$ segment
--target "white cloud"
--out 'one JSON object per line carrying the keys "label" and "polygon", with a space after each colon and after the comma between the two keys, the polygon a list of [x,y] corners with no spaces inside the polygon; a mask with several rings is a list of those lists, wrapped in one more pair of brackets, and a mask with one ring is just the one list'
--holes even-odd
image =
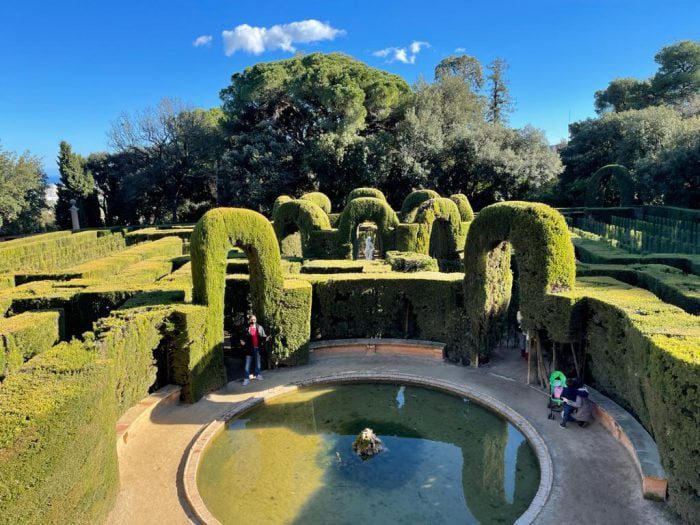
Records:
{"label": "white cloud", "polygon": [[453,51],[456,53],[464,53],[466,52],[466,48],[462,47],[458,47]]}
{"label": "white cloud", "polygon": [[230,57],[237,51],[244,51],[251,54],[258,55],[266,51],[279,50],[290,52],[296,51],[294,43],[307,43],[334,39],[345,32],[317,20],[310,19],[269,27],[254,27],[247,24],[240,24],[232,30],[226,30],[222,32],[225,54]]}
{"label": "white cloud", "polygon": [[204,35],[197,37],[193,42],[193,46],[195,47],[206,46],[211,44],[212,40],[212,36],[210,35]]}
{"label": "white cloud", "polygon": [[406,64],[415,64],[416,58],[418,54],[424,48],[430,47],[429,43],[424,41],[414,41],[407,47],[390,47],[373,52],[373,55],[382,58],[387,58],[387,62],[400,62]]}

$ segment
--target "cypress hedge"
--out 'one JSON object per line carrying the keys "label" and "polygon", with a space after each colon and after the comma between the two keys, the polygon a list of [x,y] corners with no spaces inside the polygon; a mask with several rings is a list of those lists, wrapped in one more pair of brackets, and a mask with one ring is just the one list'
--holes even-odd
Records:
{"label": "cypress hedge", "polygon": [[474,220],[474,213],[468,199],[465,195],[459,193],[450,196],[450,199],[457,205],[460,215],[462,222],[470,222]]}
{"label": "cypress hedge", "polygon": [[400,210],[402,217],[404,217],[404,222],[414,222],[411,220],[407,220],[405,216],[417,208],[424,202],[428,200],[440,198],[440,196],[436,191],[427,189],[413,191],[405,197]]}
{"label": "cypress hedge", "polygon": [[411,252],[390,251],[386,253],[386,261],[394,272],[412,272],[433,271],[437,272],[439,270],[437,261],[428,255]]}
{"label": "cypress hedge", "polygon": [[309,244],[311,232],[321,230],[331,230],[327,213],[321,207],[309,200],[290,200],[279,205],[273,217],[274,225],[274,230],[281,248],[291,226],[295,227],[299,232],[301,236],[301,243],[302,255],[308,257],[309,255]]}
{"label": "cypress hedge", "polygon": [[487,356],[499,322],[505,314],[511,296],[512,276],[510,269],[511,245],[514,249],[520,275],[520,308],[523,318],[522,326],[529,331],[545,328],[545,302],[549,293],[570,290],[575,284],[575,257],[568,230],[563,217],[555,210],[544,204],[514,201],[495,204],[484,208],[472,223],[467,237],[464,252],[466,310],[470,320],[470,341],[473,364],[478,364],[478,356]]}
{"label": "cypress hedge", "polygon": [[331,213],[332,205],[331,201],[328,196],[321,192],[311,192],[303,194],[299,199],[311,202],[315,204],[322,209],[325,213],[327,215]]}
{"label": "cypress hedge", "polygon": [[[425,201],[420,204],[417,211],[415,222],[419,225],[416,238],[415,251],[419,253],[430,254],[431,238],[435,237],[438,241],[433,247],[436,258],[456,258],[458,247],[457,243],[461,228],[461,218],[457,205],[451,200],[447,198],[434,198]],[[439,235],[433,237],[433,230],[438,220],[441,230]]]}
{"label": "cypress hedge", "polygon": [[291,196],[285,195],[280,195],[274,201],[270,216],[273,217],[277,211],[277,209],[282,203],[287,202],[293,200]]}
{"label": "cypress hedge", "polygon": [[6,318],[0,318],[0,380],[16,370],[25,362],[33,357],[46,351],[60,340],[62,334],[61,311],[33,311]]}
{"label": "cypress hedge", "polygon": [[375,188],[362,187],[360,188],[356,188],[350,191],[346,200],[346,205],[351,201],[358,198],[365,197],[371,197],[379,199],[386,202],[386,198],[383,193],[379,190]]}
{"label": "cypress hedge", "polygon": [[371,197],[358,197],[348,202],[342,213],[337,234],[338,250],[340,258],[353,258],[355,249],[357,229],[362,222],[369,221],[374,222],[377,226],[381,244],[380,248],[382,252],[392,248],[394,243],[394,229],[399,223],[396,214],[385,201]]}
{"label": "cypress hedge", "polygon": [[586,206],[602,206],[606,204],[602,201],[603,197],[602,184],[608,180],[613,180],[616,186],[620,196],[620,206],[628,206],[634,204],[635,190],[634,182],[626,167],[616,164],[610,164],[599,169],[592,175],[587,184],[587,190],[585,200]]}

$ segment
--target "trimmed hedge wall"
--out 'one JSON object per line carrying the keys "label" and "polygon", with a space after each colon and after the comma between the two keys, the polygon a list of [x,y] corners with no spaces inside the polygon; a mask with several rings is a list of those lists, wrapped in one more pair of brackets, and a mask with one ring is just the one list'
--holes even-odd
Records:
{"label": "trimmed hedge wall", "polygon": [[61,311],[33,311],[6,318],[0,318],[0,380],[16,370],[25,362],[33,357],[46,351],[60,340],[62,334]]}
{"label": "trimmed hedge wall", "polygon": [[371,197],[379,199],[386,202],[386,198],[383,193],[379,190],[375,188],[362,187],[351,190],[346,200],[346,205],[351,201],[358,198],[363,197]]}
{"label": "trimmed hedge wall", "polygon": [[[424,201],[418,208],[415,221],[419,226],[416,238],[415,252],[433,255],[437,258],[457,258],[458,243],[461,227],[461,218],[457,205],[451,200],[447,198],[434,198]],[[433,236],[433,231],[436,221],[440,221],[441,230],[437,236]],[[437,239],[433,246],[430,245],[433,238]]]}
{"label": "trimmed hedge wall", "polygon": [[390,251],[386,253],[386,260],[394,272],[399,272],[439,271],[437,261],[428,255],[411,252]]}
{"label": "trimmed hedge wall", "polygon": [[9,524],[82,523],[89,524],[102,522],[114,503],[118,489],[118,474],[115,426],[117,418],[114,401],[114,382],[109,362],[77,341],[59,345],[34,358],[5,380],[0,388],[0,522]]}
{"label": "trimmed hedge wall", "polygon": [[470,222],[474,220],[474,213],[467,197],[461,193],[459,194],[450,195],[450,199],[457,205],[461,218],[461,222]]}
{"label": "trimmed hedge wall", "polygon": [[519,271],[520,310],[523,317],[522,327],[531,331],[545,328],[546,296],[551,292],[567,291],[575,286],[575,257],[568,230],[563,217],[555,210],[544,204],[514,201],[495,204],[484,208],[470,226],[464,252],[466,310],[470,320],[470,341],[473,364],[477,364],[479,355],[487,357],[496,334],[496,328],[506,312],[511,295],[512,275],[510,270],[511,244],[515,252]]}
{"label": "trimmed hedge wall", "polygon": [[436,191],[427,189],[413,191],[405,197],[400,210],[402,217],[404,217],[404,222],[414,222],[411,220],[407,220],[406,215],[420,206],[424,202],[428,200],[440,198],[440,196]]}
{"label": "trimmed hedge wall", "polygon": [[694,522],[700,514],[700,500],[697,493],[700,488],[700,397],[697,392],[700,381],[700,327],[695,316],[690,315],[671,305],[665,304],[649,292],[603,277],[579,279],[576,293],[585,296],[589,314],[586,330],[589,378],[594,386],[632,412],[650,432],[658,445],[661,459],[669,477],[669,505],[688,523]]}
{"label": "trimmed hedge wall", "polygon": [[309,257],[309,244],[311,232],[321,230],[331,230],[327,213],[323,209],[313,202],[302,200],[290,200],[279,205],[273,218],[274,224],[274,230],[281,249],[284,240],[288,233],[290,226],[294,226],[299,232],[301,236],[301,241],[302,255]]}
{"label": "trimmed hedge wall", "polygon": [[331,214],[332,205],[331,201],[328,196],[321,192],[311,192],[303,194],[299,199],[311,202],[315,204],[319,207],[327,214]]}
{"label": "trimmed hedge wall", "polygon": [[56,271],[86,261],[95,259],[124,248],[126,244],[124,236],[120,233],[112,233],[108,230],[91,230],[64,236],[51,237],[46,239],[41,236],[42,240],[31,241],[27,239],[24,243],[6,246],[5,243],[0,244],[0,272]]}
{"label": "trimmed hedge wall", "polygon": [[611,164],[602,167],[593,174],[587,184],[587,189],[585,201],[586,206],[604,206],[603,198],[602,183],[609,179],[613,179],[620,196],[620,206],[628,206],[634,203],[635,191],[634,182],[626,167],[616,164]]}
{"label": "trimmed hedge wall", "polygon": [[353,258],[356,240],[357,228],[362,222],[369,221],[376,223],[381,239],[381,247],[382,253],[393,248],[393,241],[394,229],[399,223],[397,215],[386,202],[372,197],[359,197],[349,201],[342,213],[337,234],[338,249],[340,258]]}
{"label": "trimmed hedge wall", "polygon": [[382,261],[352,260],[312,260],[304,263],[301,268],[301,273],[308,274],[325,274],[348,273],[382,273],[392,270],[389,266]]}

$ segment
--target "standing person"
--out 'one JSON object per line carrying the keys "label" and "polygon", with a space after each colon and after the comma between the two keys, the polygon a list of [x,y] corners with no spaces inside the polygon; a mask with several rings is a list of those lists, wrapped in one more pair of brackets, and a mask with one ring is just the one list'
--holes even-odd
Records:
{"label": "standing person", "polygon": [[243,386],[249,385],[250,367],[254,358],[254,370],[255,378],[259,380],[263,379],[260,371],[261,365],[261,348],[263,342],[269,341],[270,336],[266,335],[264,328],[257,323],[256,315],[252,314],[247,317],[248,325],[244,334],[244,338],[240,340],[241,346],[245,347],[246,352],[245,361]]}

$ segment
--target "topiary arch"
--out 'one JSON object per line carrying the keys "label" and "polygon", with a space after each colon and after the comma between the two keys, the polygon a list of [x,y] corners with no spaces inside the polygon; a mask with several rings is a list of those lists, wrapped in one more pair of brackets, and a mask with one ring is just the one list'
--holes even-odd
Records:
{"label": "topiary arch", "polygon": [[278,207],[283,203],[286,202],[293,200],[290,196],[286,195],[280,195],[275,199],[270,216],[273,217],[277,211]]}
{"label": "topiary arch", "polygon": [[415,210],[424,202],[431,199],[440,198],[440,196],[436,191],[427,189],[413,191],[408,195],[407,195],[402,204],[401,212],[404,222],[414,222],[414,216],[408,217],[406,216]]}
{"label": "topiary arch", "polygon": [[[461,224],[461,217],[456,204],[448,198],[435,198],[423,202],[418,208],[415,221],[419,226],[416,241],[416,252],[432,255],[439,259],[457,256],[458,247],[457,243]],[[434,227],[441,228],[439,240],[439,246],[434,247],[438,252],[430,254],[431,241]]]}
{"label": "topiary arch", "polygon": [[310,236],[312,231],[325,230],[330,230],[331,228],[328,216],[322,209],[311,201],[303,200],[293,200],[284,202],[278,206],[275,215],[273,216],[274,226],[274,230],[281,249],[283,240],[289,233],[290,227],[297,228],[301,235],[302,247],[302,255],[306,256]]}
{"label": "topiary arch", "polygon": [[472,223],[465,244],[464,259],[465,275],[464,282],[466,310],[470,327],[470,349],[472,364],[478,365],[479,355],[487,355],[493,339],[493,324],[506,312],[511,295],[512,279],[510,268],[511,245],[515,254],[519,274],[520,310],[523,318],[522,325],[525,330],[536,330],[544,328],[544,318],[547,309],[546,297],[549,293],[573,289],[575,285],[575,256],[566,222],[560,213],[544,204],[513,201],[495,204],[484,208]]}
{"label": "topiary arch", "polygon": [[586,206],[593,207],[599,207],[611,205],[609,201],[614,199],[617,195],[613,197],[609,191],[605,192],[606,183],[613,181],[615,186],[616,193],[619,194],[619,206],[629,206],[634,204],[635,188],[634,182],[628,170],[624,166],[616,164],[611,164],[603,167],[596,171],[590,179],[588,183],[585,202]]}
{"label": "topiary arch", "polygon": [[223,359],[224,319],[224,296],[226,275],[227,255],[232,246],[241,247],[248,257],[250,280],[250,293],[255,313],[271,332],[275,329],[276,312],[283,294],[284,279],[279,248],[272,225],[264,216],[252,210],[233,208],[219,208],[208,211],[199,221],[193,231],[190,244],[194,303],[207,306],[206,325],[204,329],[205,362],[197,363],[196,367],[209,370],[209,384],[204,389],[215,388],[225,383],[225,373]]}
{"label": "topiary arch", "polygon": [[396,214],[386,202],[372,197],[360,197],[349,201],[342,213],[340,218],[338,232],[338,248],[340,257],[351,258],[355,255],[355,244],[358,226],[363,222],[374,222],[377,226],[379,232],[382,250],[386,251],[392,243],[393,228],[397,226],[399,222]]}
{"label": "topiary arch", "polygon": [[300,198],[301,200],[310,201],[318,206],[327,214],[331,213],[332,205],[331,201],[328,196],[321,192],[310,192],[303,194]]}
{"label": "topiary arch", "polygon": [[474,213],[472,208],[468,199],[464,194],[459,193],[450,196],[450,200],[451,200],[457,205],[460,215],[462,222],[470,222],[474,220]]}
{"label": "topiary arch", "polygon": [[362,197],[371,197],[379,199],[386,202],[386,198],[382,192],[379,189],[366,187],[362,187],[351,190],[348,195],[346,203],[348,203],[353,200]]}

